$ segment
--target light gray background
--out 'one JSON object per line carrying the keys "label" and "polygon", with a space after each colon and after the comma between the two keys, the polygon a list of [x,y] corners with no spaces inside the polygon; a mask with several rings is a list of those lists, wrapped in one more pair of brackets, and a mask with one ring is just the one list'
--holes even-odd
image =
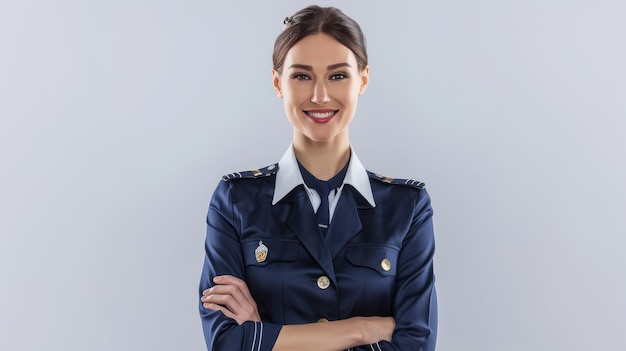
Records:
{"label": "light gray background", "polygon": [[[270,85],[271,50],[284,18],[311,1],[255,1],[243,2],[117,0],[103,1],[5,1],[0,2],[0,281],[0,350],[204,350],[195,292],[203,257],[204,219],[211,193],[222,174],[263,166],[278,160],[289,144],[292,130]],[[353,144],[367,168],[390,176],[414,178],[426,182],[433,199],[437,243],[436,268],[440,307],[439,350],[622,350],[626,318],[625,199],[626,103],[626,3],[619,0],[533,0],[529,1],[451,0],[443,1],[321,1],[337,6],[361,23],[369,42],[371,81],[350,131]]]}

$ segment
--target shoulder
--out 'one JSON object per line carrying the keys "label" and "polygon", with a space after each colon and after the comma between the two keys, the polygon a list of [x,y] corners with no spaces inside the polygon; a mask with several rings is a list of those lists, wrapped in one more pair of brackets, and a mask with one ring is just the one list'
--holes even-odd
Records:
{"label": "shoulder", "polygon": [[228,182],[235,180],[242,179],[256,179],[268,177],[276,174],[278,170],[278,164],[272,164],[265,167],[261,168],[244,171],[237,172],[224,175],[222,178],[223,181]]}
{"label": "shoulder", "polygon": [[425,188],[425,184],[422,182],[410,179],[397,178],[393,178],[369,171],[367,171],[369,178],[375,181],[380,183],[393,185],[409,187],[421,190]]}
{"label": "shoulder", "polygon": [[419,216],[421,221],[426,219],[432,215],[432,210],[430,197],[424,183],[416,180],[390,177],[368,171],[368,173],[376,201],[381,200],[381,205],[390,206],[394,209],[403,209],[408,210],[412,209],[414,216]]}

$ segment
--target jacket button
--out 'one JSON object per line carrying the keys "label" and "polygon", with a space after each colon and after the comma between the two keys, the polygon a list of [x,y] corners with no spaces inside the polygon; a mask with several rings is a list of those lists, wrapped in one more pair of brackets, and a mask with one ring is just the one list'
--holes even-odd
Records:
{"label": "jacket button", "polygon": [[384,258],[381,262],[381,268],[385,271],[389,271],[391,268],[391,262],[386,258]]}
{"label": "jacket button", "polygon": [[330,281],[328,277],[324,276],[320,276],[317,280],[317,286],[321,289],[323,290],[328,288],[330,285]]}
{"label": "jacket button", "polygon": [[328,319],[324,318],[320,318],[317,322],[328,322]]}

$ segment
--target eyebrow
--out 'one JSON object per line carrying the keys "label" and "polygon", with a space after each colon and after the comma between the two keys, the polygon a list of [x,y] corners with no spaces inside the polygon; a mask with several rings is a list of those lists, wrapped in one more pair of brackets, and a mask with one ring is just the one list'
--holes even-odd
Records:
{"label": "eyebrow", "polygon": [[[348,63],[336,63],[338,64],[334,64],[327,66],[327,70],[333,70],[342,67],[350,67],[352,66]],[[296,68],[311,71],[313,71],[313,67],[309,65],[295,64],[293,64],[288,67],[290,68]]]}

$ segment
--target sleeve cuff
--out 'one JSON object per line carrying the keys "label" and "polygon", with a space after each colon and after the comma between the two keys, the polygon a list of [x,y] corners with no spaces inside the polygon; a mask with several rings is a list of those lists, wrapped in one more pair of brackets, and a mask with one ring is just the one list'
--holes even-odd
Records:
{"label": "sleeve cuff", "polygon": [[245,334],[247,340],[245,340],[244,345],[250,345],[249,351],[271,351],[276,341],[282,326],[280,325],[268,323],[247,321],[242,324],[247,330]]}

